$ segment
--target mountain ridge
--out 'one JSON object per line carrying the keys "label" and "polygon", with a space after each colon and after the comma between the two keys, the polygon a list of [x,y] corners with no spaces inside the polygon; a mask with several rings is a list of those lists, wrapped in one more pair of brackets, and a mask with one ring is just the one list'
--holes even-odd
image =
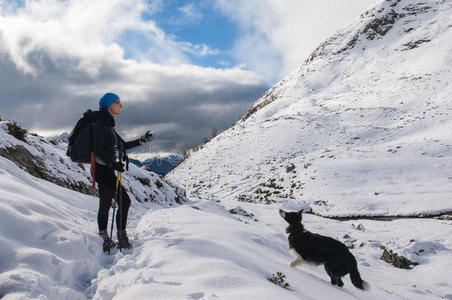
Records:
{"label": "mountain ridge", "polygon": [[[427,1],[404,0],[400,1],[381,1],[317,48],[299,69],[287,76],[256,101],[240,121],[217,137],[167,175],[167,177],[184,185],[190,193],[208,193],[216,197],[256,203],[279,203],[292,202],[307,206],[317,214],[331,217],[380,216],[411,216],[434,215],[452,212],[452,207],[447,203],[452,191],[447,188],[451,179],[446,170],[452,169],[452,139],[447,133],[451,123],[449,115],[452,109],[449,99],[452,75],[447,66],[451,63],[452,20],[447,12],[452,11],[452,3],[445,1]],[[296,167],[290,173],[285,170],[292,165]],[[191,174],[188,179],[182,174]]]}
{"label": "mountain ridge", "polygon": [[[404,1],[407,5],[399,5],[401,1],[395,0],[389,0],[387,1],[382,1],[362,14],[343,29],[339,31],[316,48],[304,62],[299,69],[290,74],[270,89],[252,105],[240,120],[244,121],[261,108],[273,102],[277,97],[279,89],[278,87],[282,87],[285,83],[298,76],[304,76],[303,72],[309,73],[315,70],[315,62],[330,54],[336,57],[340,55],[339,61],[348,54],[348,51],[358,47],[365,40],[371,41],[380,39],[388,33],[400,19],[414,17],[418,15],[427,13],[431,10],[436,10],[424,2],[418,1]],[[428,38],[418,38],[401,45],[405,47],[402,51],[413,49],[418,47],[423,43],[430,42]],[[407,25],[405,32],[411,32],[416,29]],[[429,1],[431,2],[446,3],[446,1]],[[409,20],[405,23],[409,24],[413,20]],[[357,50],[364,51],[365,47]]]}

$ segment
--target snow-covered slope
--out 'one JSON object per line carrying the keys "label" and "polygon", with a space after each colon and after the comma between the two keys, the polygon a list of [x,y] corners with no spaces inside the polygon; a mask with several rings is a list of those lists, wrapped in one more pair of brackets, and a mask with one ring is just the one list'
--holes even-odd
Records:
{"label": "snow-covered slope", "polygon": [[317,214],[327,216],[403,216],[434,215],[452,211],[452,133],[452,84],[452,1],[389,0],[380,2],[322,44],[299,69],[277,84],[258,100],[237,124],[211,141],[166,177],[183,185],[191,192],[211,194],[218,198],[263,203],[283,202],[306,203]]}
{"label": "snow-covered slope", "polygon": [[[126,253],[113,252],[111,256],[101,253],[101,240],[98,236],[96,222],[98,199],[94,196],[79,193],[40,178],[44,173],[65,174],[68,181],[84,180],[84,173],[64,160],[63,145],[55,148],[46,139],[29,134],[20,141],[10,134],[9,121],[0,123],[2,130],[1,143],[8,158],[18,145],[35,156],[29,157],[41,168],[37,178],[28,173],[29,169],[18,161],[0,157],[0,297],[5,300],[18,299],[239,299],[263,298],[305,299],[352,298],[380,299],[389,295],[397,298],[404,294],[403,285],[397,280],[397,273],[388,275],[395,283],[383,289],[379,288],[371,294],[356,289],[345,279],[346,288],[340,289],[331,286],[323,269],[317,268],[300,271],[286,266],[290,259],[283,230],[285,224],[272,207],[265,207],[251,215],[248,211],[254,209],[253,205],[226,209],[220,202],[201,198],[190,201],[181,195],[182,189],[174,188],[163,182],[146,188],[134,177],[146,175],[150,181],[154,180],[152,173],[133,168],[124,174],[125,184],[130,193],[138,197],[143,189],[145,194],[155,194],[155,201],[133,202],[130,212],[128,230],[135,249]],[[451,268],[441,260],[449,253],[445,249],[452,246],[443,241],[424,242],[421,236],[402,232],[401,238],[388,244],[382,236],[372,230],[373,224],[360,224],[360,232],[351,223],[341,227],[339,221],[317,222],[314,216],[306,216],[312,230],[325,231],[351,245],[361,245],[358,254],[362,276],[376,287],[384,287],[378,273],[394,268],[381,261],[375,268],[375,257],[380,254],[379,245],[383,243],[411,258],[422,248],[422,259],[428,261],[436,250],[434,260],[428,267],[439,265],[443,268]],[[432,284],[426,282],[408,290],[410,294],[417,293],[423,296],[441,296],[449,286],[446,282],[441,288],[433,293],[426,292]],[[285,277],[282,284],[288,283],[290,288],[283,288],[268,281],[280,271]],[[439,232],[442,225],[427,221],[418,229],[433,228]],[[417,282],[423,270],[419,268],[410,273],[412,281]],[[404,246],[408,237],[416,239],[407,250]],[[178,197],[187,205],[174,205]],[[364,225],[370,233],[363,236]],[[374,240],[370,244],[365,241],[370,237]]]}
{"label": "snow-covered slope", "polygon": [[[320,220],[317,216],[306,215],[304,219],[310,230],[326,233],[357,249],[352,251],[358,259],[361,275],[372,284],[372,292],[360,291],[352,286],[348,277],[344,278],[344,288],[332,287],[323,268],[304,266],[294,270],[287,265],[291,259],[288,253],[283,221],[271,206],[263,206],[253,216],[246,212],[255,208],[252,203],[229,211],[216,201],[198,199],[189,205],[132,204],[128,228],[134,249],[126,253],[114,251],[111,256],[101,253],[101,240],[97,235],[96,215],[97,209],[96,197],[75,192],[30,175],[5,158],[0,158],[0,297],[5,300],[18,299],[254,299],[357,299],[433,299],[445,297],[450,300],[452,287],[448,280],[452,262],[449,258],[452,241],[443,239],[444,227],[450,227],[450,223],[424,219],[412,224],[405,220],[384,223],[372,221],[358,223]],[[422,264],[409,271],[396,269],[378,259],[381,244]],[[283,288],[268,281],[280,271],[285,276],[281,284],[288,283],[290,288]],[[389,241],[386,234],[397,227],[398,237]]]}
{"label": "snow-covered slope", "polygon": [[100,261],[101,251],[97,234],[96,214],[97,206],[96,198],[66,189],[30,175],[17,167],[14,163],[4,158],[0,157],[0,288],[0,298],[5,299],[78,299],[83,299],[83,291],[105,262]]}
{"label": "snow-covered slope", "polygon": [[[15,122],[9,121],[0,121],[0,299],[86,299],[86,290],[100,270],[111,265],[114,260],[103,255],[101,249],[101,242],[97,232],[97,220],[98,198],[87,194],[97,194],[90,189],[89,165],[75,164],[64,154],[68,145],[61,141],[42,137],[29,133]],[[123,183],[133,200],[130,220],[134,222],[148,211],[152,209],[176,206],[188,201],[182,188],[168,183],[156,174],[131,165],[130,170],[125,173]]]}

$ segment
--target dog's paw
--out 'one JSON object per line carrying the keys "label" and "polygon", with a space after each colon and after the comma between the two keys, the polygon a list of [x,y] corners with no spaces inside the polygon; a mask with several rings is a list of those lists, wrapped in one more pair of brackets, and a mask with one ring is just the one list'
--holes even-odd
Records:
{"label": "dog's paw", "polygon": [[293,268],[296,267],[299,263],[299,261],[298,260],[294,260],[290,262],[289,265],[289,266]]}
{"label": "dog's paw", "polygon": [[370,291],[371,289],[371,287],[369,283],[363,280],[363,284],[362,285],[364,290],[366,291]]}

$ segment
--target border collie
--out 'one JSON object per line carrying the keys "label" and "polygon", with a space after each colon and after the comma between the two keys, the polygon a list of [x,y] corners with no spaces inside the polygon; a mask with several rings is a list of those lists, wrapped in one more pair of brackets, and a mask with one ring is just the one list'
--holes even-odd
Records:
{"label": "border collie", "polygon": [[344,284],[341,278],[347,274],[350,274],[351,281],[354,286],[363,290],[370,290],[369,284],[361,279],[357,266],[356,259],[344,244],[332,238],[309,232],[305,230],[301,222],[303,209],[297,212],[287,212],[280,209],[279,214],[290,225],[285,229],[288,234],[289,248],[289,252],[295,259],[289,263],[289,266],[294,267],[299,264],[304,263],[317,265],[324,264],[324,268],[331,279],[331,283],[340,287]]}

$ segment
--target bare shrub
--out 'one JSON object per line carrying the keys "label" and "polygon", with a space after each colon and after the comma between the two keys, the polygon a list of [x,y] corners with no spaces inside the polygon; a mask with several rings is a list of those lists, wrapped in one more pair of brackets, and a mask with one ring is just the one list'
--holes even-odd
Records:
{"label": "bare shrub", "polygon": [[274,283],[274,284],[287,289],[289,288],[289,283],[287,282],[285,282],[286,275],[281,272],[277,272],[276,274],[273,274],[271,278],[267,278],[270,282]]}

